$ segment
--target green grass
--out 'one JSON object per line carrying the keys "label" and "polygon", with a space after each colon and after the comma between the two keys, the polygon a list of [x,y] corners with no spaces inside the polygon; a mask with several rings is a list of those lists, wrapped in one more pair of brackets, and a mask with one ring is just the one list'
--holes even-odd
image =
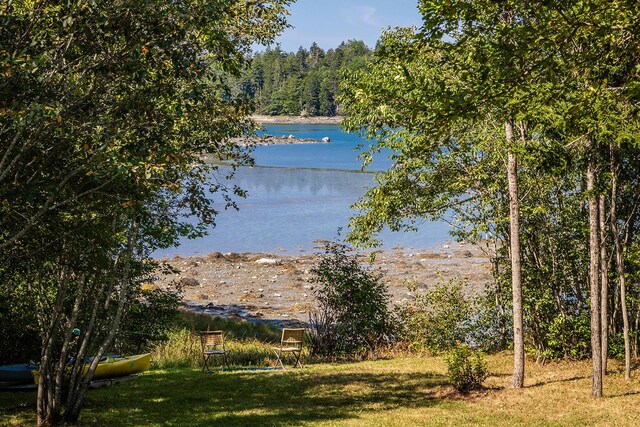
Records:
{"label": "green grass", "polygon": [[[199,335],[191,330],[183,329],[170,333],[167,341],[159,344],[152,350],[154,366],[160,368],[191,367],[196,368],[202,365],[201,343]],[[254,338],[249,338],[241,340],[225,338],[225,347],[229,352],[227,357],[229,365],[233,367],[252,367],[269,365],[274,357],[272,344],[262,342]],[[220,363],[220,360],[214,360],[215,363]]]}
{"label": "green grass", "polygon": [[272,348],[275,344],[279,343],[281,331],[275,326],[210,316],[205,314],[181,311],[175,330],[169,333],[166,341],[157,344],[149,350],[153,353],[154,366],[160,368],[191,367],[195,368],[201,366],[202,360],[200,337],[198,331],[207,330],[211,331],[220,330],[224,331],[226,349],[229,350],[228,357],[228,363],[233,367],[252,367],[270,365],[273,361],[274,354]]}
{"label": "green grass", "polygon": [[[281,371],[235,371],[219,373],[203,373],[194,368],[155,369],[130,382],[89,392],[86,406],[81,416],[81,424],[85,426],[117,425],[122,426],[191,426],[196,425],[217,426],[362,426],[485,425],[489,426],[542,425],[582,426],[587,425],[633,426],[640,424],[640,411],[637,404],[640,397],[640,385],[637,378],[627,383],[620,374],[618,365],[613,364],[613,373],[605,379],[605,397],[597,400],[590,397],[590,362],[564,362],[540,366],[529,362],[525,390],[505,389],[510,379],[511,354],[502,354],[487,358],[491,375],[485,382],[487,390],[465,396],[456,393],[446,382],[446,367],[440,358],[426,357],[399,357],[394,359],[352,363],[307,365],[304,369]],[[35,392],[17,394],[0,393],[0,425],[32,425],[34,421]]]}

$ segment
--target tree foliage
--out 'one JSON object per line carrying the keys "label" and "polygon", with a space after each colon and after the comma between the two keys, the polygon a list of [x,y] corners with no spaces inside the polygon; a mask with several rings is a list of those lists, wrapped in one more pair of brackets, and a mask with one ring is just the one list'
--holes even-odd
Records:
{"label": "tree foliage", "polygon": [[[233,169],[220,170],[202,161],[203,154],[234,160],[236,165],[248,162],[247,151],[227,142],[232,137],[252,132],[256,125],[250,121],[251,103],[243,96],[234,94],[227,80],[240,75],[253,42],[267,44],[283,28],[288,0],[252,1],[195,0],[183,2],[118,0],[109,2],[82,0],[68,2],[5,1],[0,10],[0,233],[1,269],[7,280],[0,285],[1,298],[20,296],[22,307],[30,306],[36,319],[40,341],[40,382],[38,392],[38,423],[76,422],[89,381],[101,355],[109,350],[128,311],[129,303],[141,299],[140,284],[147,281],[154,266],[147,256],[156,248],[174,245],[180,236],[200,236],[219,210],[233,205],[233,198],[244,193],[226,181]],[[88,356],[96,356],[87,375],[82,374]],[[185,220],[185,214],[200,218],[195,225]],[[82,332],[76,340],[71,336],[74,328]],[[76,363],[66,365],[72,355]]]}
{"label": "tree foliage", "polygon": [[[594,359],[594,395],[601,393],[596,370],[600,339],[631,327],[621,318],[639,316],[633,297],[625,296],[622,278],[633,278],[631,271],[617,272],[606,255],[617,251],[612,242],[624,242],[622,262],[627,269],[634,269],[630,255],[638,244],[638,225],[635,211],[638,199],[637,180],[632,178],[638,152],[638,3],[632,2],[574,1],[558,2],[420,1],[424,25],[420,30],[398,29],[384,34],[367,69],[349,74],[342,86],[342,104],[348,116],[345,128],[361,132],[376,141],[371,150],[392,149],[395,167],[378,175],[377,184],[356,205],[359,214],[352,219],[352,240],[370,245],[382,227],[409,230],[423,218],[451,218],[455,237],[494,244],[496,312],[507,305],[505,292],[510,275],[509,250],[510,233],[507,185],[503,171],[510,153],[518,155],[525,327],[528,346],[541,357],[583,357],[591,352]],[[504,137],[504,120],[512,118],[518,144],[509,144]],[[600,309],[611,326],[601,331]],[[598,222],[598,210],[616,220]],[[588,209],[603,194],[603,208]],[[600,281],[608,289],[608,296],[601,297]],[[617,277],[619,283],[605,282],[601,277]],[[586,318],[591,324],[590,336],[584,332]],[[588,188],[588,171],[592,171],[593,188]],[[627,190],[626,198],[611,189]]]}

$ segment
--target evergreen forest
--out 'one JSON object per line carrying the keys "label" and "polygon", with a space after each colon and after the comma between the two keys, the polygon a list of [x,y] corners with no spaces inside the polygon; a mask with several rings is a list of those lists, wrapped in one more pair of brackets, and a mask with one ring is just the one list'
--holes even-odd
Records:
{"label": "evergreen forest", "polygon": [[278,44],[275,48],[268,47],[265,51],[253,54],[251,64],[236,82],[236,91],[244,94],[254,100],[258,114],[273,115],[333,116],[341,114],[336,100],[339,93],[340,76],[346,71],[353,71],[364,68],[373,53],[362,41],[350,40],[341,44],[336,48],[325,51],[314,42],[308,49],[301,46],[297,52],[284,52]]}

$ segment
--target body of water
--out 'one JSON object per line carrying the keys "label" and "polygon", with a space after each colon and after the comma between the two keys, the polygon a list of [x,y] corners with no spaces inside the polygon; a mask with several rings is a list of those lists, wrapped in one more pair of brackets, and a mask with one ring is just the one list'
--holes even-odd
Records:
{"label": "body of water", "polygon": [[[184,240],[179,247],[155,252],[155,256],[180,256],[201,255],[216,251],[223,252],[280,252],[285,253],[314,252],[318,240],[336,240],[339,228],[346,234],[349,218],[354,212],[349,208],[368,188],[374,185],[374,173],[360,171],[361,162],[357,158],[356,146],[366,142],[356,135],[343,133],[337,125],[267,125],[266,133],[273,135],[293,135],[297,137],[319,139],[328,136],[332,141],[327,144],[309,144],[262,146],[256,148],[254,155],[256,167],[241,167],[236,173],[235,182],[248,193],[248,197],[237,201],[239,211],[232,210],[222,211],[216,220],[216,225],[206,237],[193,240]],[[418,232],[406,233],[393,233],[387,230],[381,234],[385,249],[401,246],[406,248],[427,249],[449,239],[447,223],[441,222],[426,222],[420,225]],[[391,166],[391,160],[380,155],[369,169],[382,170]]]}
{"label": "body of water", "polygon": [[[369,142],[356,134],[343,132],[338,125],[319,125],[273,124],[266,127],[265,133],[276,136],[286,136],[293,135],[300,138],[306,138],[320,140],[325,137],[329,137],[331,142],[327,144],[303,144],[260,146],[256,147],[254,154],[256,165],[263,166],[303,168],[351,170],[357,171],[361,169],[362,161],[358,159],[358,155],[364,150],[356,149],[359,145],[367,146]],[[372,164],[367,167],[367,171],[379,171],[388,169],[392,164],[387,152],[376,155]]]}

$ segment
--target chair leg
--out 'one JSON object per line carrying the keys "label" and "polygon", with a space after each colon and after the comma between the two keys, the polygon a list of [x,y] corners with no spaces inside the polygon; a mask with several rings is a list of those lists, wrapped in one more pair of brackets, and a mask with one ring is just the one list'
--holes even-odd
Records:
{"label": "chair leg", "polygon": [[282,354],[277,351],[278,350],[274,350],[277,360],[276,360],[274,368],[277,368],[278,363],[283,371],[285,369],[281,359]]}
{"label": "chair leg", "polygon": [[301,359],[301,351],[295,352],[295,351],[291,353],[293,353],[296,359],[294,364],[294,368],[298,367],[302,368],[303,366],[300,359]]}

